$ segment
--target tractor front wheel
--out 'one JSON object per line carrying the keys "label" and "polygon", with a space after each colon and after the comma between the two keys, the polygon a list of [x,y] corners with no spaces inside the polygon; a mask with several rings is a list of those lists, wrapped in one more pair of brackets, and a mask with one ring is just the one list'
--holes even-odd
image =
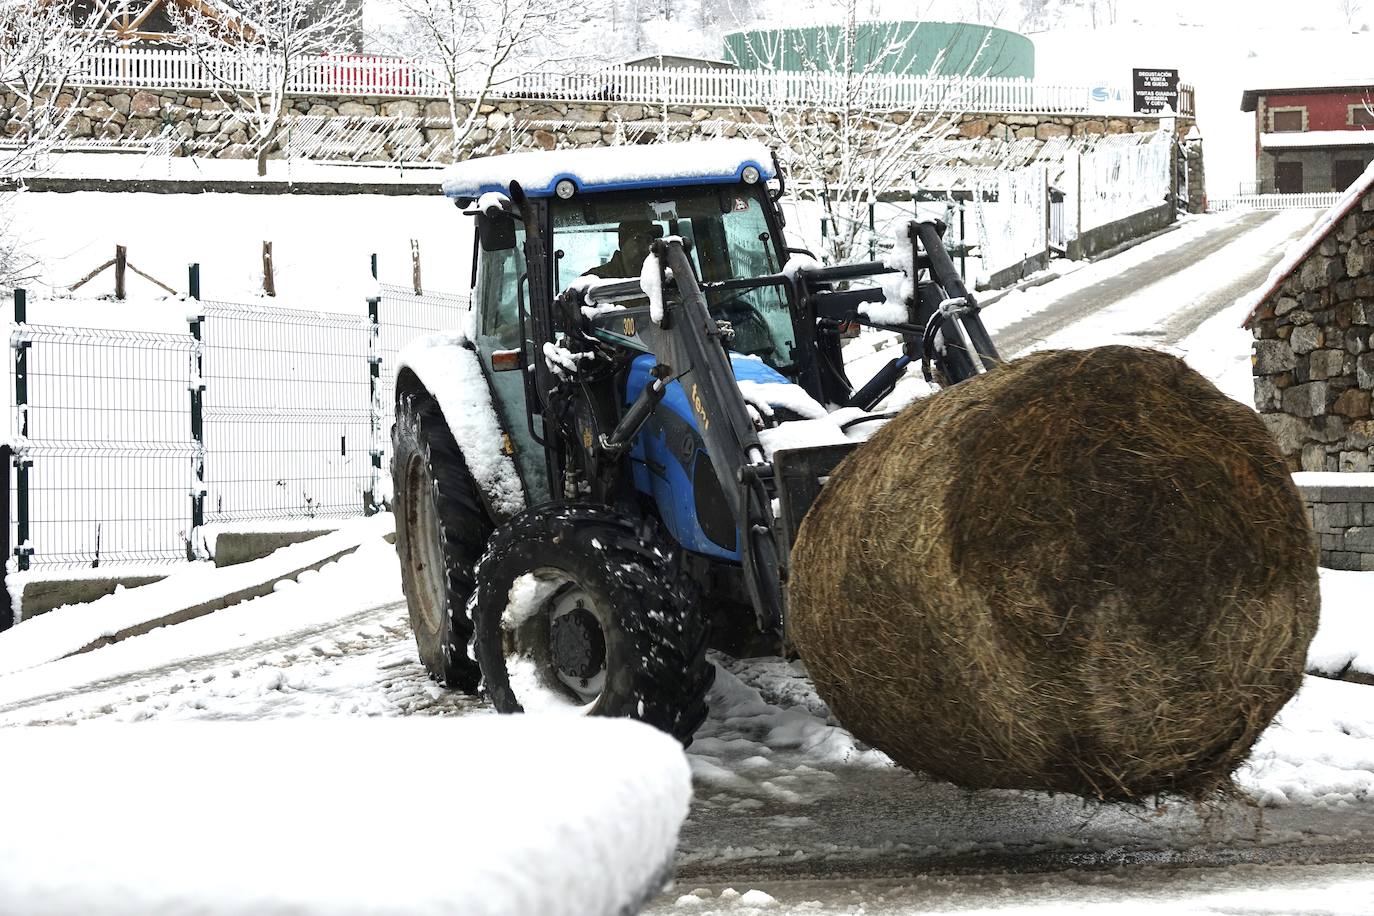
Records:
{"label": "tractor front wheel", "polygon": [[699,605],[699,588],[681,568],[675,548],[645,530],[644,523],[601,508],[559,506],[530,510],[496,532],[478,570],[470,610],[476,631],[475,647],[487,694],[499,712],[564,711],[579,714],[627,717],[644,721],[688,743],[706,714],[706,694],[715,672],[705,657],[706,627]]}

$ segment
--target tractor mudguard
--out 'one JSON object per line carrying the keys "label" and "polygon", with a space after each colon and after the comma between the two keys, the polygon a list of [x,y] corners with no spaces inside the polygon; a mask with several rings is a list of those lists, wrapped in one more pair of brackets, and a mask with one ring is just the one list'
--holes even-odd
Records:
{"label": "tractor mudguard", "polygon": [[494,408],[487,380],[474,345],[462,333],[450,332],[417,337],[399,353],[397,360],[397,391],[402,392],[407,372],[435,398],[493,520],[500,524],[526,508],[526,496],[515,465],[506,446],[507,439]]}

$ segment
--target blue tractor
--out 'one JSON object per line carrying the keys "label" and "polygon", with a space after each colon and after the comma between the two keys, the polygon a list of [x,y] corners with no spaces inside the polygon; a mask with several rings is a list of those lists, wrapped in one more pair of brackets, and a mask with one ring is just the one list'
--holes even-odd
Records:
{"label": "blue tractor", "polygon": [[[472,326],[415,341],[400,359],[393,445],[394,508],[405,592],[421,658],[431,675],[452,689],[485,693],[500,712],[548,709],[637,718],[688,741],[704,717],[713,670],[705,656],[708,646],[781,652],[786,640],[785,588],[790,544],[823,481],[856,444],[845,437],[785,436],[843,408],[869,425],[883,418],[871,412],[915,365],[940,384],[952,384],[995,366],[999,358],[941,241],[942,224],[913,221],[893,261],[822,268],[783,240],[782,173],[766,147],[747,140],[504,155],[459,164],[446,177],[445,190],[475,222]],[[900,354],[857,389],[844,372],[843,337],[855,325],[881,326],[902,336]]]}

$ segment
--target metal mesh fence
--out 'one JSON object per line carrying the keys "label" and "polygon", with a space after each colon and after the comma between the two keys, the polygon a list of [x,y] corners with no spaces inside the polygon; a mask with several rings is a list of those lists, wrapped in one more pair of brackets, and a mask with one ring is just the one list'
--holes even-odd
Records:
{"label": "metal mesh fence", "polygon": [[347,517],[375,510],[386,494],[386,461],[397,352],[415,336],[466,325],[467,297],[384,286],[376,302],[359,301],[356,313],[331,313],[206,300],[184,334],[125,331],[26,323],[29,310],[41,318],[43,307],[17,291],[12,380],[16,422],[10,529],[20,568],[68,568],[184,560],[200,555],[196,528],[201,524]]}
{"label": "metal mesh fence", "polygon": [[465,295],[431,292],[416,295],[412,289],[388,284],[380,284],[378,349],[381,360],[381,403],[388,406],[393,400],[397,353],[415,337],[446,330],[470,331],[470,299]]}
{"label": "metal mesh fence", "polygon": [[372,487],[372,410],[368,363],[371,322],[364,316],[206,302],[204,306],[203,351],[206,523],[266,519],[342,517],[364,513]]}
{"label": "metal mesh fence", "polygon": [[15,503],[26,510],[12,521],[22,566],[90,567],[123,562],[153,562],[186,559],[190,529],[191,464],[195,449],[188,421],[188,369],[193,340],[180,335],[22,324],[14,337],[20,439],[16,447]]}

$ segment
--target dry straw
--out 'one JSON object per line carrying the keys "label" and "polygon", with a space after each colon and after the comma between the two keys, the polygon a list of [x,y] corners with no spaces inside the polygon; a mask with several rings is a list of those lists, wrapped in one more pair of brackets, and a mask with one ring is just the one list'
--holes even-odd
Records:
{"label": "dry straw", "polygon": [[789,598],[791,635],[823,697],[846,727],[900,763],[966,787],[1033,788],[1110,799],[1138,799],[1164,792],[1202,799],[1224,788],[1256,739],[1298,687],[1319,607],[1316,554],[1300,497],[1263,423],[1173,356],[1116,346],[1036,354],[912,405],[840,465],[807,516],[792,556]]}

